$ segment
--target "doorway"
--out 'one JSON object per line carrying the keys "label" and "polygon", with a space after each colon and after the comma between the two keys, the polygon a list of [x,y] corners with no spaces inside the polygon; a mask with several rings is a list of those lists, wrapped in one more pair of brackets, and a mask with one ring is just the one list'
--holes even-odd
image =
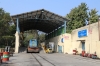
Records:
{"label": "doorway", "polygon": [[62,46],[59,46],[58,44],[58,53],[62,53]]}
{"label": "doorway", "polygon": [[85,51],[85,42],[81,42],[82,44],[82,50]]}

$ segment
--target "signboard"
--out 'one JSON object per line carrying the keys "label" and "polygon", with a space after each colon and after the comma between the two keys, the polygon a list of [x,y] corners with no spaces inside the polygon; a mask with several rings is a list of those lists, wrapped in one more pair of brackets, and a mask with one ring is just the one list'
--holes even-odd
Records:
{"label": "signboard", "polygon": [[64,36],[64,39],[68,40],[69,38],[69,36]]}
{"label": "signboard", "polygon": [[78,31],[78,36],[79,38],[88,36],[88,30],[87,29],[83,29],[85,30]]}

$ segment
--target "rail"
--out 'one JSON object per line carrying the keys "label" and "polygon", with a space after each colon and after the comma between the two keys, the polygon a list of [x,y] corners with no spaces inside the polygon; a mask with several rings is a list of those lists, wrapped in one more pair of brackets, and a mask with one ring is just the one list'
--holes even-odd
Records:
{"label": "rail", "polygon": [[[53,66],[57,66],[45,58],[39,55],[40,54],[35,54],[38,56],[43,59],[43,60],[47,62]],[[43,65],[33,54],[34,53],[31,53],[32,55],[40,65],[40,66],[44,66]]]}

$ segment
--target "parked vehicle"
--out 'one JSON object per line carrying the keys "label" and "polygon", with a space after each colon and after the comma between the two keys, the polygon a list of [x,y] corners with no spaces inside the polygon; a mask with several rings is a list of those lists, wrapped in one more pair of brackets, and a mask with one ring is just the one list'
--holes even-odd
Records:
{"label": "parked vehicle", "polygon": [[30,39],[29,44],[27,49],[27,53],[30,52],[35,52],[39,53],[39,49],[37,39]]}
{"label": "parked vehicle", "polygon": [[42,47],[45,53],[53,53],[54,51],[54,42],[48,42],[50,43],[46,45],[42,45]]}

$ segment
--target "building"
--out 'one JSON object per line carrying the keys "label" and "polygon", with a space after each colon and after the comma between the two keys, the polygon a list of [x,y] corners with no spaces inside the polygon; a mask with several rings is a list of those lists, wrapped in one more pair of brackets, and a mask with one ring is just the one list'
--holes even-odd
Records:
{"label": "building", "polygon": [[92,53],[96,52],[97,56],[100,57],[100,50],[99,52],[100,48],[99,33],[98,22],[91,24],[80,28],[76,29],[71,32],[71,34],[65,33],[67,34],[63,34],[61,35],[48,40],[46,41],[49,42],[54,42],[55,44],[55,51],[59,52],[63,52],[65,55],[65,53],[72,54],[73,49],[77,49],[79,54],[80,52],[81,54],[82,50],[84,50],[89,53],[94,54]]}

